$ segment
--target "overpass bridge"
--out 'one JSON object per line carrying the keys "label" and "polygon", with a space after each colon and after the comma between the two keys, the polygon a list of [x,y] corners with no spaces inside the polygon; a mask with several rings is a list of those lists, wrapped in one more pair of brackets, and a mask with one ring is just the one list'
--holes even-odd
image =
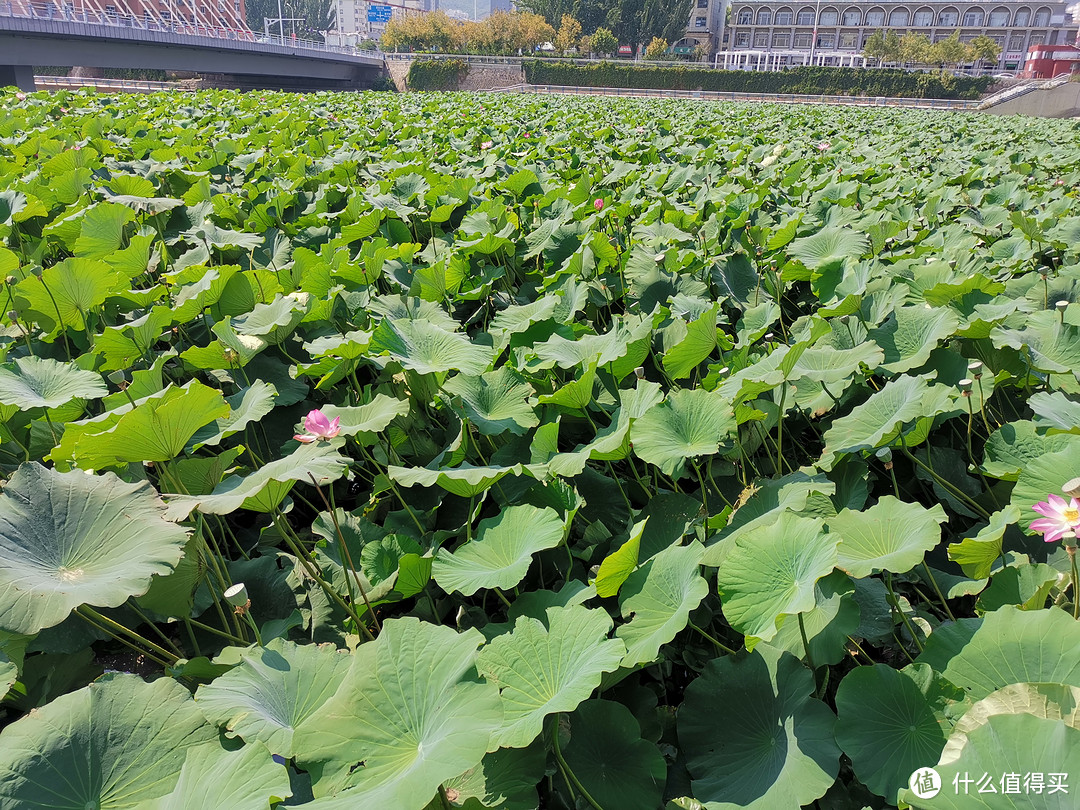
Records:
{"label": "overpass bridge", "polygon": [[231,84],[244,89],[323,90],[349,90],[369,88],[386,74],[383,53],[280,36],[257,34],[237,19],[235,27],[205,24],[199,20],[170,19],[144,11],[142,15],[114,11],[114,0],[104,9],[83,4],[76,9],[71,2],[23,2],[19,0],[0,0],[0,86],[15,85],[27,92],[35,89],[33,66],[53,66],[176,70],[218,75]]}

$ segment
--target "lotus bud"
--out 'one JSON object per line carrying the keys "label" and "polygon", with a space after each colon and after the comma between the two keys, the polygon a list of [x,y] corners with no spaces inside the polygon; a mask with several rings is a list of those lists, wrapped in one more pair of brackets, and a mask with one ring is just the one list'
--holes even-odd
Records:
{"label": "lotus bud", "polygon": [[224,591],[223,595],[225,599],[231,606],[242,609],[247,607],[250,602],[246,588],[245,583],[238,583]]}
{"label": "lotus bud", "polygon": [[1074,478],[1066,482],[1062,487],[1062,491],[1067,495],[1074,497],[1080,497],[1080,478]]}
{"label": "lotus bud", "polygon": [[12,275],[6,276],[5,283],[9,286],[13,286],[18,283],[18,278]]}
{"label": "lotus bud", "polygon": [[644,368],[639,366],[634,369],[634,373],[637,379],[643,379],[644,375]]}
{"label": "lotus bud", "polygon": [[977,380],[981,379],[983,368],[983,362],[976,360],[968,363],[967,369],[973,379]]}
{"label": "lotus bud", "polygon": [[967,378],[959,380],[958,386],[961,392],[962,396],[966,397],[970,396],[971,390],[972,390],[973,380]]}

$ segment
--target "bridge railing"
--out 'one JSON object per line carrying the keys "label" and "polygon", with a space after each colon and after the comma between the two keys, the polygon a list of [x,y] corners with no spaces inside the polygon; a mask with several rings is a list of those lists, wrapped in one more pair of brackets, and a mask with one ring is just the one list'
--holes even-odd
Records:
{"label": "bridge railing", "polygon": [[75,8],[65,3],[44,2],[40,0],[16,3],[11,0],[0,0],[0,17],[18,17],[45,21],[68,22],[169,33],[175,35],[212,38],[237,42],[249,42],[270,47],[311,50],[352,55],[367,53],[382,56],[377,50],[365,50],[352,46],[333,45],[292,36],[259,33],[246,28],[215,26],[183,19],[166,20],[149,14],[139,15],[95,10],[84,6]]}

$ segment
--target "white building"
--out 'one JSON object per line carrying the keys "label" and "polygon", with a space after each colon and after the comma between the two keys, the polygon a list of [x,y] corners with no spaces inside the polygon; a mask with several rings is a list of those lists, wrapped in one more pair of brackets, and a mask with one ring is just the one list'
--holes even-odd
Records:
{"label": "white building", "polygon": [[679,56],[691,55],[699,45],[704,45],[710,55],[719,49],[723,31],[726,9],[730,0],[693,0],[688,24],[684,38],[674,44],[671,49],[672,53]]}

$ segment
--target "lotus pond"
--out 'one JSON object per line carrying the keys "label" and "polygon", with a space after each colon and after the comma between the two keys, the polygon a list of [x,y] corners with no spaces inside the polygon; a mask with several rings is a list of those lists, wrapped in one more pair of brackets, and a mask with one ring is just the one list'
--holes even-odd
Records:
{"label": "lotus pond", "polygon": [[[0,634],[0,808],[273,808],[689,810],[693,808],[1076,807],[1080,780],[1080,635],[1073,560],[1080,511],[1062,487],[1080,474],[1080,127],[1075,123],[897,111],[468,95],[7,95],[0,96]],[[934,798],[912,774],[933,766],[941,783]]]}

